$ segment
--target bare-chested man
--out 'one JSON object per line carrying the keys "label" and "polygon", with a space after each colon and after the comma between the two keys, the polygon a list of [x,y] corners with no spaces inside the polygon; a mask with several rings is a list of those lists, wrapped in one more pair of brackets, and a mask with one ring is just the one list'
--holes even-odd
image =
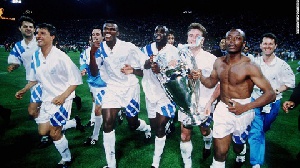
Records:
{"label": "bare-chested man", "polygon": [[[213,117],[214,123],[213,127],[214,129],[213,135],[214,141],[214,156],[211,168],[225,168],[225,162],[232,139],[234,143],[233,148],[234,152],[239,156],[236,161],[241,161],[240,159],[245,158],[244,154],[246,151],[245,144],[247,139],[250,126],[255,114],[254,113],[253,108],[262,106],[275,100],[275,93],[267,79],[263,75],[259,67],[252,63],[250,59],[242,54],[242,50],[246,43],[245,33],[239,29],[232,29],[226,33],[226,47],[228,54],[217,59],[214,64],[213,70],[211,73],[210,77],[203,77],[201,71],[195,72],[199,74],[192,77],[196,78],[200,78],[200,80],[205,86],[210,88],[215,86],[219,81],[220,85],[220,97],[221,101],[217,104]],[[257,85],[263,92],[262,96],[254,101],[250,98],[254,85]]]}

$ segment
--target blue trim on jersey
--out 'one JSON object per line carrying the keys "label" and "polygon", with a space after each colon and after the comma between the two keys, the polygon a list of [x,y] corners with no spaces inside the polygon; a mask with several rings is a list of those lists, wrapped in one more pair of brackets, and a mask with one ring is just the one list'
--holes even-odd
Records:
{"label": "blue trim on jersey", "polygon": [[32,89],[31,93],[30,102],[36,103],[40,103],[43,101],[41,100],[42,94],[42,89],[40,84],[35,84],[38,86],[33,88],[35,89]]}
{"label": "blue trim on jersey", "polygon": [[101,79],[103,78],[100,77],[100,73],[98,71],[98,75],[94,77],[95,76],[89,75],[88,76],[87,82],[93,87],[99,88],[100,87],[106,87],[107,85],[105,81]]}
{"label": "blue trim on jersey", "polygon": [[80,66],[80,71],[81,71],[88,68],[88,65],[86,64],[84,64]]}
{"label": "blue trim on jersey", "polygon": [[[105,57],[109,57],[108,56],[105,51],[104,48],[103,42],[102,44],[101,42],[100,47],[101,48],[100,55],[102,55],[105,59]],[[98,49],[97,51],[99,51]]]}
{"label": "blue trim on jersey", "polygon": [[17,45],[20,52],[21,53],[25,52],[25,48],[21,45],[21,41],[17,42],[16,45]]}
{"label": "blue trim on jersey", "polygon": [[102,63],[101,61],[100,65],[103,65],[104,60],[107,56],[108,58],[108,56],[105,51],[104,48],[104,47],[103,43],[100,43],[100,48],[96,51],[95,56],[96,60],[98,58],[102,58]]}
{"label": "blue trim on jersey", "polygon": [[35,74],[36,74],[36,68],[40,66],[39,51],[38,49],[34,54],[32,60],[33,60],[34,58],[35,62],[32,61],[31,65],[31,69],[33,69]]}
{"label": "blue trim on jersey", "polygon": [[153,54],[153,50],[152,52],[151,44],[147,44],[149,45],[146,45],[146,49],[148,56],[154,55]]}
{"label": "blue trim on jersey", "polygon": [[17,42],[13,48],[13,49],[10,53],[10,55],[12,55],[16,57],[17,57],[17,58],[21,63],[22,65],[23,63],[21,56],[22,53],[26,51],[25,50],[23,46],[21,45],[21,41],[20,41],[18,42]]}

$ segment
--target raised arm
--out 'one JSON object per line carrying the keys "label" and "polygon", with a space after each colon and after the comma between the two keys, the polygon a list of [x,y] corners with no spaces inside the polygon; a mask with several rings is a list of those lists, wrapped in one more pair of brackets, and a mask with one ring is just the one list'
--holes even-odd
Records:
{"label": "raised arm", "polygon": [[91,75],[95,77],[96,76],[98,75],[99,71],[98,66],[96,62],[95,54],[98,49],[99,48],[94,45],[91,46],[90,57],[90,65]]}

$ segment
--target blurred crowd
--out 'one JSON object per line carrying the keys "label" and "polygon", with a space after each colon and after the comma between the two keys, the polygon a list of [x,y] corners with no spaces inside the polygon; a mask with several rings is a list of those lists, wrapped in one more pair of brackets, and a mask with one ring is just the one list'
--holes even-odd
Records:
{"label": "blurred crowd", "polygon": [[[157,14],[153,14],[145,17],[133,16],[128,17],[124,16],[113,18],[117,22],[120,27],[121,35],[118,37],[123,40],[132,42],[140,47],[145,45],[152,41],[152,31],[155,25],[160,24],[164,25],[175,31],[175,44],[182,44],[186,43],[186,29],[188,24],[192,22],[198,22],[204,25],[209,30],[208,35],[205,41],[204,47],[207,51],[211,51],[219,47],[219,42],[221,38],[225,36],[226,31],[231,28],[240,28],[245,30],[247,38],[247,44],[250,48],[250,52],[255,56],[259,55],[259,41],[260,37],[263,33],[270,32],[276,34],[280,42],[276,51],[280,58],[285,58],[287,54],[289,59],[297,59],[297,57],[300,53],[297,46],[300,45],[299,37],[296,33],[296,24],[295,19],[291,18],[265,16],[262,18],[252,13],[231,16],[233,15],[221,15],[184,13],[173,16],[162,16]],[[65,19],[50,21],[44,21],[53,23],[57,27],[59,38],[59,45],[61,49],[67,52],[70,51],[81,52],[89,44],[88,42],[90,30],[94,25],[102,25],[103,21],[107,19],[99,17],[99,19],[85,19],[63,20]],[[0,45],[7,46],[7,51],[9,51],[9,47],[13,45],[14,42],[20,40],[21,38],[17,28],[17,23],[12,21],[2,21],[4,26],[0,32]]]}

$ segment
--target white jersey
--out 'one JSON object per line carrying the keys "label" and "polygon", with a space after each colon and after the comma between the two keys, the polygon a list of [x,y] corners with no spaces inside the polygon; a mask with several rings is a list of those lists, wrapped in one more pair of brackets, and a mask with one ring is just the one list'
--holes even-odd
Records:
{"label": "white jersey", "polygon": [[[269,81],[271,85],[274,90],[278,88],[283,85],[285,85],[290,88],[294,88],[295,86],[295,76],[290,66],[285,61],[281,59],[276,56],[275,57],[269,65],[266,64],[263,59],[263,56],[259,57],[255,57],[254,61],[261,69],[263,74]],[[255,85],[253,90],[252,97],[256,99],[262,95],[261,90]],[[276,100],[278,100],[282,98],[282,93],[276,95]]]}
{"label": "white jersey", "polygon": [[[43,88],[42,100],[43,102],[52,101],[56,96],[60,95],[67,90],[70,85],[78,85],[82,84],[82,79],[80,71],[77,67],[72,61],[68,55],[54,46],[53,46],[50,52],[46,58],[43,55],[40,49],[33,54],[32,61],[32,65],[29,77],[29,81],[36,81],[40,82]],[[75,92],[74,90],[66,100],[69,100],[75,97]]]}
{"label": "white jersey", "polygon": [[102,79],[107,83],[107,87],[114,88],[120,90],[127,91],[128,87],[134,86],[139,83],[138,78],[133,74],[129,74],[127,75],[121,72],[121,68],[122,68],[127,64],[136,69],[143,69],[145,62],[148,58],[139,48],[132,43],[123,41],[118,38],[115,45],[112,50],[108,47],[105,41],[100,44],[100,47],[95,54],[96,60]]}
{"label": "white jersey", "polygon": [[[156,74],[153,73],[151,69],[144,69],[143,72],[142,85],[144,89],[143,88],[146,98],[152,103],[154,103],[161,100],[161,99],[166,97],[166,94],[159,81],[157,78]],[[156,42],[154,42],[142,48],[142,51],[145,53],[150,57],[152,55],[157,56],[155,55],[162,54],[165,56],[166,62],[170,62],[173,60],[177,61],[180,59],[178,53],[178,49],[174,46],[170,44],[166,44],[164,48],[159,51],[156,47]]]}
{"label": "white jersey", "polygon": [[91,48],[90,46],[86,48],[80,55],[79,63],[80,65],[80,70],[87,69],[90,63],[90,54]]}
{"label": "white jersey", "polygon": [[[195,57],[197,68],[202,70],[202,75],[205,77],[209,77],[213,69],[213,65],[215,61],[217,58],[216,56],[202,49],[197,54]],[[207,102],[209,101],[216,87],[216,86],[212,88],[208,88],[206,87],[200,82],[200,92],[199,102],[201,107],[205,107]]]}
{"label": "white jersey", "polygon": [[26,73],[26,80],[28,80],[29,74],[30,73],[31,59],[34,52],[39,48],[37,45],[37,43],[35,37],[33,37],[33,38],[27,46],[24,39],[16,43],[13,48],[8,57],[8,64],[17,64],[22,65],[25,67]]}
{"label": "white jersey", "polygon": [[253,62],[255,58],[254,55],[253,55],[249,53],[248,54],[244,54],[249,58],[251,58],[249,59]]}

